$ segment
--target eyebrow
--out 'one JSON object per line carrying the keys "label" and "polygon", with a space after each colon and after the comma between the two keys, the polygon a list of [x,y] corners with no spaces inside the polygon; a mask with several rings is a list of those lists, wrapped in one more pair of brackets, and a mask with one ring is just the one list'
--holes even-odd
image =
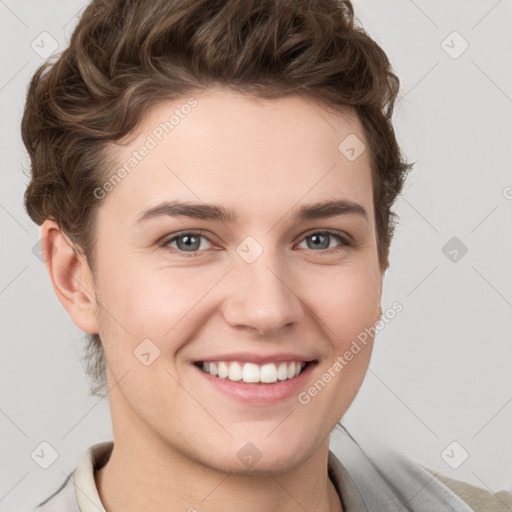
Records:
{"label": "eyebrow", "polygon": [[[220,205],[201,203],[187,203],[176,201],[168,201],[155,206],[143,211],[135,223],[142,223],[152,219],[164,216],[176,217],[181,216],[197,219],[217,221],[228,224],[233,224],[237,222],[238,218],[236,211],[224,207]],[[360,204],[349,200],[334,200],[308,204],[292,210],[293,216],[299,221],[314,220],[343,215],[358,215],[368,221],[368,214],[364,207]]]}

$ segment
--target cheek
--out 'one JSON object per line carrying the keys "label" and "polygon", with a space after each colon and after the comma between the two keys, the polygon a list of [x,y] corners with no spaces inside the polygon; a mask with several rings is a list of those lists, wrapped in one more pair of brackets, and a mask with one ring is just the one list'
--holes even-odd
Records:
{"label": "cheek", "polygon": [[304,284],[304,301],[311,310],[311,316],[316,318],[316,323],[329,346],[329,355],[318,370],[316,378],[297,396],[304,415],[310,418],[312,414],[322,418],[322,425],[334,425],[348,409],[357,395],[366,374],[373,346],[372,329],[378,316],[381,287],[380,275],[371,265],[363,266],[348,265],[333,271],[319,273],[314,280],[314,284]]}
{"label": "cheek", "polygon": [[326,336],[337,350],[345,350],[346,345],[367,327],[373,325],[377,319],[380,304],[381,292],[381,284],[380,275],[370,266],[347,266],[316,273],[314,279],[305,280],[302,286],[303,296],[301,297],[319,320]]}
{"label": "cheek", "polygon": [[124,338],[132,338],[134,343],[145,338],[168,341],[173,339],[172,332],[180,332],[180,337],[186,337],[184,332],[191,321],[208,301],[208,294],[226,273],[226,268],[214,265],[205,271],[206,267],[173,267],[157,266],[127,261],[111,268],[104,272],[105,280],[100,284],[105,308],[112,315],[107,315],[106,321]]}

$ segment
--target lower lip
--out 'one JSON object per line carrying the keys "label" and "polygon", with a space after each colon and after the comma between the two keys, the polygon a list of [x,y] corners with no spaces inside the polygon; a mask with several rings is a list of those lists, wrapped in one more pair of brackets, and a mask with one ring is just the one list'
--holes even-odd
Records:
{"label": "lower lip", "polygon": [[273,383],[246,383],[242,381],[232,381],[226,378],[219,378],[203,371],[195,365],[192,365],[203,378],[215,389],[243,402],[252,403],[262,402],[267,404],[281,401],[297,395],[305,385],[317,362],[316,361],[308,364],[302,372],[296,377]]}

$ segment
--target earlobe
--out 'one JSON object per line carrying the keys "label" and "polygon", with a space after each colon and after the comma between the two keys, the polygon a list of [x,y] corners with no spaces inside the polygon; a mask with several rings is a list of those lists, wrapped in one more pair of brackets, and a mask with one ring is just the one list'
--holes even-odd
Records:
{"label": "earlobe", "polygon": [[48,219],[42,224],[40,232],[42,249],[47,270],[55,292],[74,323],[82,330],[90,334],[98,334],[98,324],[96,318],[96,305],[94,284],[90,270],[85,257],[75,250],[72,244],[62,231],[56,222]]}

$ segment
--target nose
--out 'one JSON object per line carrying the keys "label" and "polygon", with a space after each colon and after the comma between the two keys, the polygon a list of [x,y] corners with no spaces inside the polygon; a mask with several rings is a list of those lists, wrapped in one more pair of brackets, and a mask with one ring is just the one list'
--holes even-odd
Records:
{"label": "nose", "polygon": [[288,327],[301,322],[304,312],[297,285],[290,277],[290,273],[285,271],[283,267],[277,264],[275,259],[267,258],[262,256],[250,264],[239,260],[230,274],[229,296],[223,303],[223,314],[226,321],[234,328],[252,330],[261,335],[271,335],[288,326]]}

